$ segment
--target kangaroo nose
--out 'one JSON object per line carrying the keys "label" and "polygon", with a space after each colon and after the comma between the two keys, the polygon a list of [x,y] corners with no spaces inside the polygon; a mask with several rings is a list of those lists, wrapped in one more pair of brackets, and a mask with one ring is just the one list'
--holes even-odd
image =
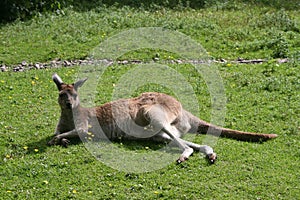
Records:
{"label": "kangaroo nose", "polygon": [[72,107],[72,103],[68,100],[66,101],[66,105],[69,109],[70,108]]}

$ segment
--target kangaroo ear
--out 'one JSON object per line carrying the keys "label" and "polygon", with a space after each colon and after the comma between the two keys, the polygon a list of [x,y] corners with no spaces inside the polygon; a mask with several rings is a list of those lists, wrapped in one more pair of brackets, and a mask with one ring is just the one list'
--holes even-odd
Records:
{"label": "kangaroo ear", "polygon": [[55,73],[54,73],[52,77],[52,78],[54,82],[57,86],[58,90],[61,90],[61,86],[63,83],[62,79]]}
{"label": "kangaroo ear", "polygon": [[79,80],[73,84],[76,91],[77,91],[79,87],[80,87],[84,84],[87,79],[87,78]]}

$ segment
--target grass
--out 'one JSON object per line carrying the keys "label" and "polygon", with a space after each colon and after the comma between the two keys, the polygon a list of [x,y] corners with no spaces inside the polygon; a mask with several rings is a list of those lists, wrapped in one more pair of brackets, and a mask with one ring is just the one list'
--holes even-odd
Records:
{"label": "grass", "polygon": [[84,58],[90,54],[90,50],[109,37],[123,30],[140,27],[162,27],[179,31],[189,36],[200,43],[209,53],[212,57],[216,58],[237,59],[238,57],[247,58],[270,58],[299,56],[299,29],[299,14],[295,11],[277,10],[270,7],[265,7],[253,6],[250,4],[238,4],[234,10],[225,8],[221,9],[213,7],[200,10],[186,9],[176,10],[161,7],[152,12],[141,8],[139,9],[126,6],[119,8],[113,7],[100,7],[84,12],[77,12],[71,9],[65,9],[64,14],[56,15],[42,15],[25,22],[17,21],[11,24],[6,24],[0,28],[0,38],[2,42],[0,49],[0,63],[8,65],[20,63],[24,60],[28,62],[37,62],[48,61],[59,58],[65,60]]}
{"label": "grass", "polygon": [[[187,162],[181,165],[171,164],[166,167],[156,171],[145,173],[128,173],[115,170],[96,160],[86,149],[83,144],[75,141],[67,149],[58,146],[50,147],[46,146],[46,142],[50,139],[54,130],[60,110],[56,102],[57,94],[55,85],[51,80],[51,76],[54,71],[58,73],[68,82],[72,81],[77,72],[78,68],[63,68],[52,70],[46,70],[30,71],[22,73],[1,73],[1,81],[1,128],[1,173],[1,196],[6,199],[35,199],[50,198],[63,199],[67,198],[76,199],[138,199],[142,198],[149,199],[157,198],[164,199],[219,199],[223,198],[232,199],[295,199],[299,194],[299,189],[297,168],[300,159],[299,140],[299,75],[297,66],[286,64],[269,63],[263,65],[229,66],[219,64],[218,68],[225,83],[226,92],[228,97],[226,123],[226,127],[244,130],[278,134],[280,138],[261,144],[235,141],[230,139],[219,139],[214,149],[219,155],[219,159],[216,165],[209,165],[200,155],[196,154]],[[99,84],[99,100],[108,99],[113,89],[112,85],[123,74],[134,66],[121,67],[116,65],[108,69],[104,74],[104,78]],[[134,142],[123,144],[133,151],[142,153],[149,151],[145,147],[155,148],[152,143]],[[201,91],[198,95],[199,102],[205,102],[201,109],[206,114],[201,114],[205,120],[209,120],[210,101]],[[180,66],[186,69],[180,72],[186,77],[192,77],[196,74],[187,67]],[[201,143],[203,136],[194,138],[195,142]],[[154,86],[151,90],[165,91]],[[270,76],[274,80],[270,86]]]}
{"label": "grass", "polygon": [[[117,8],[113,6],[105,9],[97,8],[83,12],[65,10],[64,15],[50,15],[38,17],[25,22],[18,21],[2,26],[0,30],[1,46],[0,62],[9,65],[14,65],[25,60],[29,63],[49,61],[55,58],[65,59],[84,58],[98,44],[113,35],[125,29],[147,26],[161,26],[184,33],[202,44],[213,58],[235,59],[239,57],[250,58],[269,58],[267,63],[256,65],[243,65],[228,63],[216,65],[224,84],[227,99],[225,125],[226,127],[240,130],[279,134],[277,139],[264,143],[251,143],[222,138],[218,139],[214,148],[220,157],[215,165],[210,165],[197,153],[185,163],[178,165],[174,163],[155,171],[144,173],[131,173],[115,170],[96,159],[79,140],[73,140],[68,149],[57,146],[47,147],[46,142],[51,138],[59,116],[56,87],[50,78],[55,71],[67,82],[73,82],[78,72],[78,67],[26,71],[21,73],[6,72],[0,74],[0,186],[0,195],[2,199],[166,199],[296,199],[300,196],[299,175],[300,147],[299,63],[297,57],[299,49],[299,14],[295,11],[278,10],[270,7],[250,7],[237,4],[234,9],[222,9],[213,7],[199,10],[185,9],[159,9],[154,12],[129,7]],[[192,87],[200,104],[198,116],[207,121],[211,119],[211,102],[209,92],[202,77],[188,64],[167,64],[180,73]],[[125,73],[137,66],[115,64],[106,69],[97,86],[97,104],[110,101],[114,87]],[[160,146],[147,142],[132,142],[118,141],[116,146],[137,154],[142,153],[153,152]],[[159,53],[161,65],[173,54],[156,50],[144,50],[125,54],[121,59],[132,59],[137,58],[148,61]],[[148,84],[138,88],[133,95],[143,91],[158,91],[172,94],[171,90],[158,84]],[[296,59],[284,64],[278,64],[273,58],[279,57],[277,53]],[[204,136],[193,137],[194,142],[202,143]],[[81,92],[88,88],[83,87]]]}

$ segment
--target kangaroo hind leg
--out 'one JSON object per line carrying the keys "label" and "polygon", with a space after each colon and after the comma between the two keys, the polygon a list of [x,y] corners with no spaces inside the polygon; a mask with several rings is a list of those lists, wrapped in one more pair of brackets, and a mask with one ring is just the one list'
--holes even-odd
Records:
{"label": "kangaroo hind leg", "polygon": [[180,140],[187,145],[192,148],[196,151],[198,151],[204,154],[211,164],[215,163],[216,159],[217,159],[217,155],[210,146],[206,145],[201,145],[191,142],[184,140],[180,138],[178,139]]}
{"label": "kangaroo hind leg", "polygon": [[183,151],[179,158],[177,159],[177,163],[180,163],[186,161],[192,155],[194,151],[193,148],[190,147],[178,137],[179,133],[176,133],[179,131],[173,126],[166,126],[161,130],[165,133],[174,141],[179,148]]}

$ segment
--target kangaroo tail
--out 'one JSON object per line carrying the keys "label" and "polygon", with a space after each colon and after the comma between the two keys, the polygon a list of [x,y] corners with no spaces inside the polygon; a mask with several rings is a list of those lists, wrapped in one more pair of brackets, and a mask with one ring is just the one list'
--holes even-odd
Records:
{"label": "kangaroo tail", "polygon": [[198,130],[197,132],[201,134],[207,134],[211,135],[224,137],[244,141],[261,142],[269,140],[277,137],[277,135],[275,134],[262,134],[258,133],[246,132],[229,129],[216,126],[212,124],[206,122],[202,120],[201,119],[198,125]]}

